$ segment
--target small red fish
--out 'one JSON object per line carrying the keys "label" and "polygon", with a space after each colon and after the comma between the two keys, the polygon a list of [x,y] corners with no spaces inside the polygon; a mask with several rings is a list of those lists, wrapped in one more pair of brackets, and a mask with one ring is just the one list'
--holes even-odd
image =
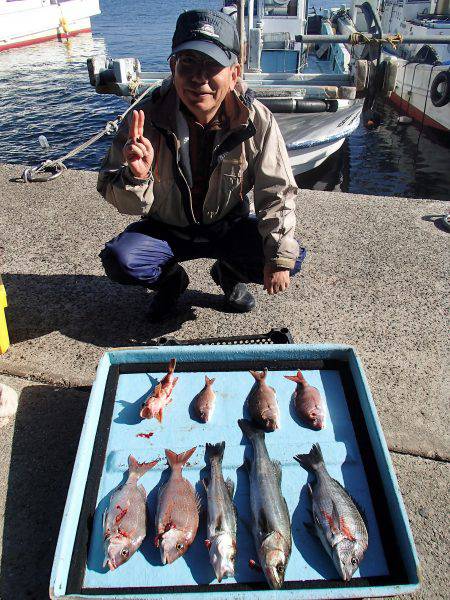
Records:
{"label": "small red fish", "polygon": [[200,421],[205,422],[209,421],[214,411],[216,395],[212,387],[215,380],[214,378],[211,379],[205,374],[205,385],[195,398],[194,403],[194,409],[196,414]]}
{"label": "small red fish", "polygon": [[154,435],[152,432],[148,432],[150,433],[142,433],[136,434],[136,437],[140,437],[143,438],[148,439]]}
{"label": "small red fish", "polygon": [[299,417],[314,429],[319,430],[325,428],[325,413],[322,398],[318,389],[308,384],[300,370],[299,370],[295,376],[285,375],[286,379],[296,382],[297,386],[295,394],[295,405],[296,411]]}
{"label": "small red fish", "polygon": [[141,418],[146,418],[150,419],[154,417],[160,422],[162,422],[164,407],[172,401],[170,397],[174,387],[178,381],[178,377],[174,377],[174,372],[176,364],[176,359],[174,358],[169,361],[168,372],[161,381],[155,388],[150,396],[145,401],[142,406],[140,413]]}

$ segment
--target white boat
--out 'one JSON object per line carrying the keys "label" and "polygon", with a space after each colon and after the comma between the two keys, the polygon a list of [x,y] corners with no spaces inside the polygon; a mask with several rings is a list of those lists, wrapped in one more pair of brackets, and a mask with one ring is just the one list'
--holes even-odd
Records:
{"label": "white boat", "polygon": [[64,39],[82,33],[91,31],[90,17],[100,13],[99,0],[0,0],[0,51],[11,49],[56,39]]}
{"label": "white boat", "polygon": [[[446,132],[450,131],[450,44],[432,43],[434,41],[420,42],[420,38],[436,38],[437,42],[440,36],[450,36],[450,0],[368,0],[374,12],[379,16],[379,23],[383,32],[399,35],[400,43],[393,45],[384,45],[382,58],[395,57],[397,65],[397,74],[394,89],[389,99],[400,108],[401,112],[421,124]],[[343,15],[339,19],[338,28],[340,32],[367,31],[367,16],[353,4],[350,15]],[[418,39],[418,43],[402,44],[401,38],[407,36]]]}
{"label": "white boat", "polygon": [[[285,140],[294,174],[298,175],[317,167],[341,147],[345,140],[358,126],[363,106],[363,99],[356,98],[355,77],[348,72],[349,55],[343,44],[331,55],[322,61],[308,54],[308,46],[295,38],[307,32],[307,0],[249,0],[245,18],[245,31],[247,43],[247,55],[243,77],[260,101],[264,103],[275,115]],[[139,60],[133,59],[107,60],[104,56],[91,60],[90,71],[90,80],[99,93],[113,93],[129,97],[131,89],[140,93],[149,87],[156,86],[169,73],[140,72]]]}

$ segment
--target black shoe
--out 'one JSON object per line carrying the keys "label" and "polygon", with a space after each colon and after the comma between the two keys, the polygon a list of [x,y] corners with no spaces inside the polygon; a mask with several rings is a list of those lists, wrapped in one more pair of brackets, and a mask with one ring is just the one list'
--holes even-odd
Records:
{"label": "black shoe", "polygon": [[228,307],[235,312],[249,312],[255,308],[255,300],[245,284],[239,281],[236,275],[224,263],[217,261],[213,266],[211,270],[211,275],[215,283],[222,288],[225,296],[225,302]]}
{"label": "black shoe", "polygon": [[178,300],[188,286],[189,280],[187,273],[178,263],[176,263],[163,272],[158,282],[155,295],[147,315],[148,319],[152,322],[158,322],[176,316]]}

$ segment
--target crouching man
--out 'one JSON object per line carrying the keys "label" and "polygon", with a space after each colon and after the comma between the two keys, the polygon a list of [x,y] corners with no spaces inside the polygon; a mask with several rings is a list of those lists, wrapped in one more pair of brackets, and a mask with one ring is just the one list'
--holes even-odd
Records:
{"label": "crouching man", "polygon": [[[296,187],[283,138],[272,113],[258,101],[240,78],[238,35],[234,20],[224,13],[207,10],[192,10],[179,15],[173,39],[170,63],[172,75],[146,99],[122,126],[102,164],[98,180],[98,191],[122,213],[141,215],[140,219],[106,244],[100,255],[106,273],[114,282],[143,286],[156,291],[149,313],[151,321],[158,321],[175,315],[178,300],[189,284],[188,275],[179,262],[200,258],[216,258],[211,273],[214,282],[222,288],[228,310],[247,313],[256,305],[245,283],[261,283],[270,295],[280,292],[289,287],[290,277],[299,272],[305,252],[294,239]],[[250,213],[247,194],[253,188],[255,213]]]}

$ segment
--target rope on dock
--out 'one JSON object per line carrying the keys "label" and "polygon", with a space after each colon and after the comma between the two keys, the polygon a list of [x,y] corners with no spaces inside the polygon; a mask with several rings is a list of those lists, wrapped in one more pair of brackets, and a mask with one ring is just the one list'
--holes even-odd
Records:
{"label": "rope on dock", "polygon": [[[105,135],[111,135],[117,132],[120,125],[126,116],[143,98],[157,87],[160,83],[156,83],[152,86],[149,86],[141,95],[137,97],[131,105],[120,115],[114,121],[108,121],[103,128],[86,141],[71,150],[61,158],[52,160],[47,160],[35,167],[27,167],[22,174],[22,178],[26,183],[37,182],[47,182],[60,176],[67,168],[64,164],[65,161],[81,152],[93,144]],[[132,97],[135,98],[140,83],[139,78],[129,83],[129,86]]]}

